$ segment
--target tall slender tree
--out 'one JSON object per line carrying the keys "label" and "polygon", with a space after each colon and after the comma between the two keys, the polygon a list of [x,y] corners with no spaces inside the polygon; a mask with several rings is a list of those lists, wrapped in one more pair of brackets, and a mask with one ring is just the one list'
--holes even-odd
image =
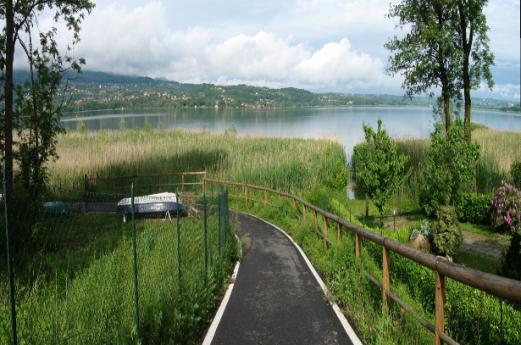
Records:
{"label": "tall slender tree", "polygon": [[494,65],[494,56],[489,49],[488,28],[486,17],[483,11],[489,0],[457,0],[457,16],[453,25],[457,34],[456,36],[456,44],[462,53],[462,59],[460,77],[460,86],[463,90],[464,102],[464,116],[465,134],[467,141],[471,142],[471,89],[479,88],[481,81],[485,81],[490,89],[495,85],[490,70],[490,66]]}
{"label": "tall slender tree", "polygon": [[[4,21],[5,25],[0,35],[0,79],[3,84],[3,115],[0,121],[2,131],[0,139],[5,164],[6,194],[6,203],[10,206],[13,188],[13,158],[32,156],[29,160],[36,160],[36,164],[29,164],[30,169],[41,167],[40,162],[52,157],[54,141],[51,139],[57,134],[56,126],[48,126],[49,121],[42,123],[39,119],[52,117],[59,114],[54,109],[54,98],[57,94],[60,75],[68,66],[78,70],[83,60],[73,58],[69,55],[70,45],[60,52],[56,38],[58,30],[55,26],[45,32],[35,32],[31,30],[37,22],[38,17],[44,13],[53,16],[55,23],[63,21],[68,31],[73,33],[72,46],[79,41],[80,24],[95,5],[89,0],[5,0],[0,3],[0,20]],[[26,90],[21,86],[15,86],[13,80],[13,67],[15,63],[15,49],[20,45],[26,56],[21,55],[21,60],[30,62],[26,68],[30,70],[31,80]],[[25,135],[21,145],[16,145],[13,141],[13,133],[16,129]],[[36,48],[27,42],[34,34],[39,41]],[[29,117],[33,121],[20,120],[24,116]],[[23,104],[28,99],[31,107]],[[11,215],[11,209],[7,208],[8,214]],[[18,146],[23,149],[17,151]]]}
{"label": "tall slender tree", "polygon": [[456,12],[454,6],[454,0],[403,0],[398,4],[390,7],[389,17],[397,17],[399,21],[398,27],[402,28],[406,27],[410,30],[402,37],[396,36],[384,45],[393,53],[389,59],[388,70],[392,75],[403,74],[404,78],[403,87],[409,97],[415,94],[429,92],[433,95],[435,89],[440,87],[445,130],[449,129],[452,121],[451,108],[451,99],[461,97],[457,82],[460,68],[461,54],[454,42],[456,31],[453,25]]}

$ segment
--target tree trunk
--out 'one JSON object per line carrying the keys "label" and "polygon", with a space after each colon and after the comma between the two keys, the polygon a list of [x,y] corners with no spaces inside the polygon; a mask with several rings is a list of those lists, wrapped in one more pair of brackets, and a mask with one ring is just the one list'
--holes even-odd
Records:
{"label": "tree trunk", "polygon": [[472,133],[471,124],[471,106],[470,85],[470,80],[468,78],[464,80],[464,106],[465,110],[464,121],[465,136],[467,141],[471,143],[471,131]]}
{"label": "tree trunk", "polygon": [[366,193],[365,198],[365,217],[367,218],[369,215],[369,197]]}
{"label": "tree trunk", "polygon": [[13,188],[13,72],[14,50],[14,21],[13,4],[12,0],[5,0],[5,21],[6,44],[5,49],[6,53],[5,60],[4,98],[4,105],[5,109],[4,116],[4,157],[6,186],[4,203],[5,202],[7,206],[7,215],[10,219],[12,215],[11,211]]}
{"label": "tree trunk", "polygon": [[443,104],[444,120],[445,130],[448,131],[451,125],[451,121],[450,104],[450,98],[448,94],[448,92],[444,91],[443,94]]}

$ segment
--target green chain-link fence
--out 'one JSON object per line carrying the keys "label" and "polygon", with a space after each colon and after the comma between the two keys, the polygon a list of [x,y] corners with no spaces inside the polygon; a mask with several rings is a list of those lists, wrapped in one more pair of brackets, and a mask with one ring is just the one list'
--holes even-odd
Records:
{"label": "green chain-link fence", "polygon": [[[134,196],[133,182],[124,181],[127,191],[123,193],[101,191],[99,186],[91,186],[93,191],[81,189],[49,188],[41,203],[19,198],[19,189],[15,187],[9,220],[3,213],[1,221],[2,234],[7,234],[0,241],[3,259],[0,268],[0,344],[188,344],[197,342],[212,316],[216,303],[216,297],[223,287],[237,253],[238,247],[229,215],[227,191],[211,189],[206,196],[201,187],[165,189],[172,194],[147,197],[146,201],[160,208],[144,214],[140,204],[144,202],[139,190]],[[10,279],[8,263],[12,264],[12,274]],[[10,244],[10,254],[6,255],[7,244]],[[155,191],[166,190],[148,186]]]}

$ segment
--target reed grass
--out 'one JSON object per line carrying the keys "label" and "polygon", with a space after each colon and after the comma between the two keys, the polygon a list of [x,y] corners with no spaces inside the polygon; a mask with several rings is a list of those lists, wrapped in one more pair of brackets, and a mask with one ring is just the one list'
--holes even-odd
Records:
{"label": "reed grass", "polygon": [[301,190],[333,182],[334,177],[345,169],[345,154],[341,145],[330,140],[265,138],[180,131],[142,131],[130,130],[124,131],[85,133],[69,133],[59,137],[57,151],[60,158],[48,166],[52,184],[60,183],[64,181],[82,183],[84,175],[95,176],[111,176],[153,173],[207,170],[209,176],[262,185],[289,191]]}

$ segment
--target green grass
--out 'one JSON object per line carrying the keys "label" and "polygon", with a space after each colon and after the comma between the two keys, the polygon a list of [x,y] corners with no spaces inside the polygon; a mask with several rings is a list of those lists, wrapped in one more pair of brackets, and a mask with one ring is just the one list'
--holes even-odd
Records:
{"label": "green grass", "polygon": [[[131,225],[121,223],[121,216],[114,214],[99,215],[93,214],[67,214],[63,215],[42,215],[38,223],[33,226],[35,239],[39,244],[39,250],[16,266],[17,306],[17,316],[19,344],[134,344],[137,336],[135,324]],[[210,320],[232,263],[237,257],[237,244],[230,229],[219,255],[217,231],[218,219],[214,200],[210,211],[208,225],[209,261],[208,276],[205,270],[204,232],[203,219],[199,217],[183,218],[180,223],[180,239],[178,243],[175,221],[141,219],[137,221],[137,242],[140,321],[139,333],[142,344],[197,344]],[[3,283],[0,290],[0,344],[9,344],[10,334],[8,308],[6,287]],[[3,272],[0,277],[5,281]]]}
{"label": "green grass", "polygon": [[489,273],[496,274],[501,265],[500,261],[489,258],[472,252],[467,251],[459,250],[454,257],[454,261],[465,266],[480,270]]}

